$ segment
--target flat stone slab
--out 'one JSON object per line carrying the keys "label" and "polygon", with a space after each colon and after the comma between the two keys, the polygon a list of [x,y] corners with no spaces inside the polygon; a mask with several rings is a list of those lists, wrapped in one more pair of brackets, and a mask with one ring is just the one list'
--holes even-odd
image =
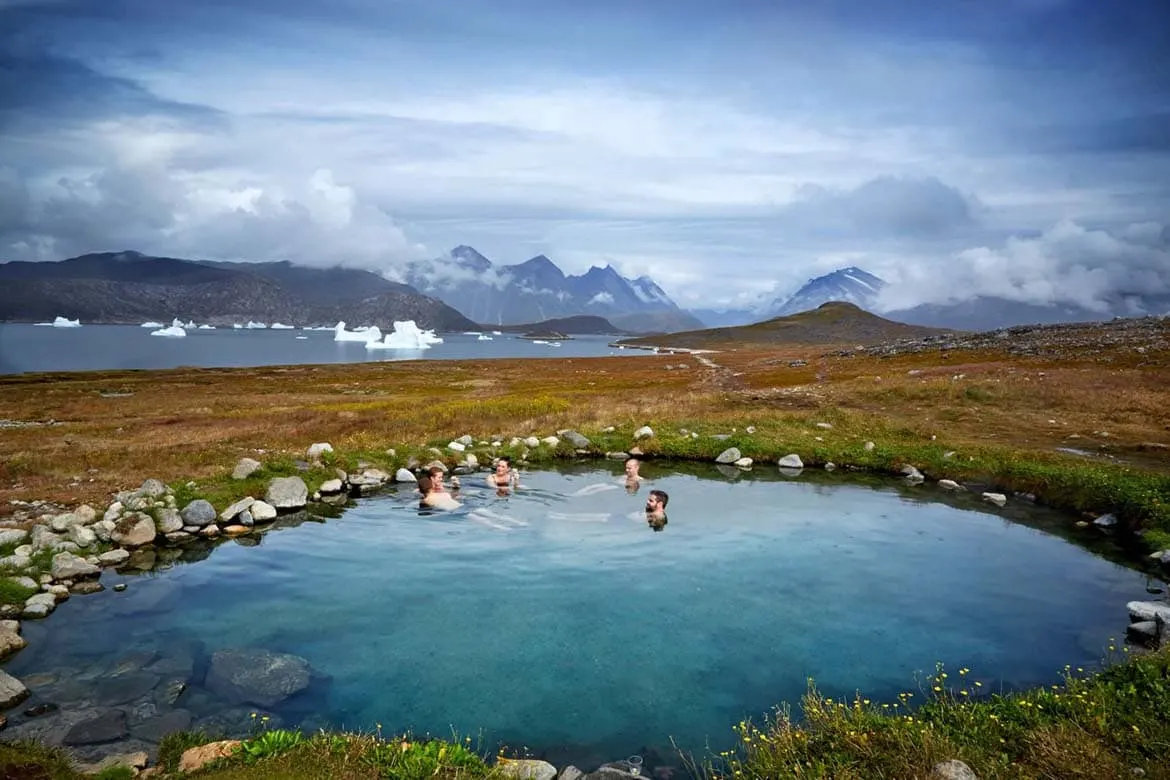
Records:
{"label": "flat stone slab", "polygon": [[158,743],[169,733],[189,730],[193,721],[192,714],[186,709],[177,709],[157,717],[146,720],[132,727],[131,732],[132,736],[151,742]]}
{"label": "flat stone slab", "polygon": [[125,738],[128,734],[126,713],[119,709],[110,709],[95,717],[79,722],[69,729],[64,738],[63,744],[73,746],[105,743]]}
{"label": "flat stone slab", "polygon": [[125,704],[136,700],[148,694],[157,686],[161,679],[159,675],[148,672],[131,672],[125,674],[99,679],[95,686],[95,699],[107,705],[116,705]]}
{"label": "flat stone slab", "polygon": [[276,653],[258,648],[230,648],[214,652],[206,680],[207,687],[228,701],[239,703],[245,702],[265,707],[272,707],[308,687],[310,676],[310,667],[305,659],[293,655]]}

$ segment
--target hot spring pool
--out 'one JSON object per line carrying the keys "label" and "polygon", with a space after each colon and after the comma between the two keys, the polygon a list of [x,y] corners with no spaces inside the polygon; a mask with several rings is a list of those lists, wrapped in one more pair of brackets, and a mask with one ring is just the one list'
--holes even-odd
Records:
{"label": "hot spring pool", "polygon": [[[1147,578],[1049,532],[1069,523],[1035,507],[996,510],[971,496],[947,498],[934,488],[813,476],[787,479],[766,468],[732,481],[713,469],[689,473],[651,465],[638,495],[619,488],[620,464],[524,474],[524,491],[502,499],[475,478],[464,478],[462,511],[424,515],[406,492],[362,500],[338,519],[273,530],[256,542],[221,544],[204,560],[146,574],[106,572],[104,593],[69,599],[47,621],[24,623],[29,646],[4,667],[61,711],[30,721],[13,710],[7,735],[61,736],[73,712],[123,708],[133,742],[149,738],[165,716],[164,725],[245,732],[261,708],[275,724],[469,734],[584,767],[642,752],[648,765],[678,763],[669,741],[698,752],[731,744],[733,723],[799,699],[810,676],[826,693],[891,700],[937,662],[969,667],[987,692],[1058,681],[1063,665],[1096,665],[1110,639],[1125,634],[1127,600],[1146,598]],[[302,656],[314,669],[309,689],[268,708],[226,702],[203,684],[212,652],[242,645]],[[669,492],[669,523],[661,533],[647,527],[642,506],[651,487]],[[176,677],[189,683],[178,699],[168,687]]]}

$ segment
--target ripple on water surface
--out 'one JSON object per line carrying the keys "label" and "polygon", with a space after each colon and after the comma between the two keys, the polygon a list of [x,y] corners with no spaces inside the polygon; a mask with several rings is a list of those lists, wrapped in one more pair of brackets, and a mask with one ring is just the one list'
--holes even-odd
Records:
{"label": "ripple on water surface", "polygon": [[[811,675],[832,696],[862,690],[873,699],[891,698],[939,661],[972,668],[987,690],[1055,682],[1064,664],[1093,665],[1110,637],[1124,632],[1126,600],[1145,597],[1144,578],[1044,530],[1056,527],[1053,516],[1031,509],[1023,525],[961,496],[948,504],[922,500],[936,491],[756,475],[733,482],[659,470],[634,496],[621,488],[615,471],[592,469],[527,474],[520,493],[504,498],[466,478],[463,509],[450,514],[420,514],[414,496],[392,494],[363,501],[338,519],[268,533],[259,546],[222,545],[205,561],[132,580],[129,591],[69,600],[53,618],[32,630],[45,636],[9,666],[20,673],[82,667],[102,673],[130,648],[159,648],[165,658],[190,656],[193,683],[183,703],[200,722],[230,723],[241,716],[199,685],[209,654],[222,646],[256,646],[306,657],[317,675],[307,693],[272,711],[282,722],[449,734],[452,728],[588,764],[639,752],[669,756],[670,737],[696,751],[730,742],[732,723],[798,699]],[[651,486],[669,491],[668,524],[661,533],[647,527],[642,507]]]}

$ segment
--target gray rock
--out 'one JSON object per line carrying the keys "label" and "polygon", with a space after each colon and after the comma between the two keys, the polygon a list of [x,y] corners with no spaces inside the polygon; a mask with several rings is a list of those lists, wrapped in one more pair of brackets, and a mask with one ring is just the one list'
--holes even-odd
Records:
{"label": "gray rock", "polygon": [[240,515],[244,511],[249,509],[256,500],[249,496],[236,501],[223,510],[219,515],[220,522],[230,522]]}
{"label": "gray rock", "polygon": [[395,481],[401,483],[413,483],[417,484],[417,479],[411,471],[405,468],[399,468],[396,472],[395,477]]}
{"label": "gray rock", "polygon": [[23,587],[35,590],[39,590],[40,584],[32,578],[27,576],[18,576],[7,578],[11,581]]}
{"label": "gray rock", "polygon": [[864,450],[868,452],[873,452],[876,446],[875,443],[871,441],[867,441],[864,446]]}
{"label": "gray rock", "polygon": [[73,513],[64,513],[52,517],[49,523],[52,530],[56,533],[65,533],[72,527],[78,525],[85,525],[82,518]]}
{"label": "gray rock", "polygon": [[250,458],[243,458],[238,461],[231,475],[233,479],[238,480],[246,479],[263,467],[260,462]]}
{"label": "gray rock", "polygon": [[901,473],[906,479],[907,481],[915,483],[923,482],[925,479],[924,475],[913,465],[907,465],[902,468]]}
{"label": "gray rock", "polygon": [[754,462],[752,458],[748,457],[742,457],[734,461],[733,465],[739,468],[744,469],[750,469]]}
{"label": "gray rock", "polygon": [[185,709],[176,709],[162,715],[146,720],[131,727],[131,735],[136,738],[155,743],[160,742],[164,736],[173,732],[186,731],[190,728],[193,720],[191,712]]}
{"label": "gray rock", "polygon": [[557,776],[557,770],[553,765],[541,760],[525,759],[510,759],[505,762],[497,765],[503,776],[517,780],[554,780]]}
{"label": "gray rock", "polygon": [[818,428],[824,430],[830,430],[833,428],[832,424],[825,422],[819,422],[814,425]]}
{"label": "gray rock", "polygon": [[28,697],[29,693],[24,684],[19,680],[0,669],[0,710],[7,709],[15,706]]}
{"label": "gray rock", "polygon": [[35,552],[44,549],[50,549],[61,539],[47,526],[38,524],[33,526],[31,533],[31,544]]}
{"label": "gray rock", "polygon": [[467,453],[465,460],[465,465],[470,469],[474,470],[478,467],[479,463],[478,458],[474,453]]}
{"label": "gray rock", "polygon": [[1099,517],[1094,520],[1093,524],[1099,527],[1106,528],[1115,526],[1118,522],[1116,516],[1111,513]]}
{"label": "gray rock", "polygon": [[257,501],[248,509],[252,517],[255,522],[269,522],[277,517],[277,509],[264,501]]}
{"label": "gray rock", "polygon": [[337,478],[324,481],[319,488],[321,494],[326,495],[330,495],[340,493],[343,489],[343,483],[341,479],[335,479]]}
{"label": "gray rock", "polygon": [[[14,630],[0,630],[0,659],[3,659],[27,646],[27,641]],[[7,623],[15,622],[17,621],[3,621]]]}
{"label": "gray rock", "polygon": [[823,467],[825,471],[832,472],[836,470],[837,468],[836,464],[830,461],[825,463]]}
{"label": "gray rock", "polygon": [[169,507],[162,509],[159,513],[157,528],[158,533],[165,534],[173,533],[182,529],[184,522],[179,512],[175,509]]}
{"label": "gray rock", "polygon": [[75,746],[106,743],[122,739],[128,736],[127,721],[126,713],[119,709],[109,709],[97,716],[75,724],[66,734],[63,740],[64,745]]}
{"label": "gray rock", "polygon": [[55,609],[57,602],[56,597],[50,593],[38,593],[28,598],[21,613],[22,617],[31,618],[41,618],[45,617]]}
{"label": "gray rock", "polygon": [[438,460],[434,460],[424,466],[424,470],[428,471],[432,468],[438,467],[443,473],[447,473],[448,469],[446,465],[442,461]]}
{"label": "gray rock", "polygon": [[1132,637],[1141,641],[1148,641],[1157,638],[1158,634],[1158,625],[1156,621],[1147,620],[1130,623],[1127,627],[1127,633]]}
{"label": "gray rock", "polygon": [[530,436],[523,439],[523,444],[527,447],[531,449],[537,448],[540,444],[540,440],[535,436]]}
{"label": "gray rock", "polygon": [[569,765],[562,769],[557,780],[580,780],[585,777],[585,774],[575,766]]}
{"label": "gray rock", "polygon": [[750,426],[750,425],[745,428],[745,432],[749,434],[754,434],[757,430],[755,426]]}
{"label": "gray rock", "polygon": [[457,452],[462,452],[466,449],[465,445],[460,442],[456,441],[452,441],[446,446],[451,450]]}
{"label": "gray rock", "polygon": [[96,532],[91,528],[81,524],[78,524],[70,527],[67,533],[70,541],[82,548],[89,547],[97,541]]}
{"label": "gray rock", "polygon": [[112,521],[116,521],[118,517],[122,514],[124,507],[120,501],[114,501],[106,510],[103,516],[103,520]]}
{"label": "gray rock", "polygon": [[962,489],[960,484],[950,479],[942,479],[937,482],[939,487],[946,490],[955,491]]}
{"label": "gray rock", "polygon": [[307,505],[308,490],[304,480],[296,476],[276,478],[270,481],[266,494],[265,501],[278,510],[285,509],[293,510],[302,508]]}
{"label": "gray rock", "polygon": [[105,589],[101,583],[95,580],[86,580],[77,582],[69,587],[70,593],[80,595],[87,595],[99,592]]}
{"label": "gray rock", "polygon": [[1007,502],[1007,496],[1001,493],[985,492],[981,494],[982,500],[986,502],[991,503],[999,507],[1004,507]]}
{"label": "gray rock", "polygon": [[217,515],[213,505],[205,499],[197,499],[190,502],[180,511],[180,515],[185,525],[191,526],[204,527],[216,521]]}
{"label": "gray rock", "polygon": [[802,469],[804,465],[799,455],[795,454],[789,454],[779,459],[778,464],[779,468],[795,469]]}
{"label": "gray rock", "polygon": [[1170,603],[1150,601],[1146,602],[1138,601],[1127,602],[1127,608],[1131,620],[1136,622],[1145,621],[1156,621],[1160,619],[1164,622],[1170,623]]}
{"label": "gray rock", "polygon": [[955,760],[948,760],[937,764],[933,766],[927,780],[980,780],[970,767],[961,761]]}
{"label": "gray rock", "polygon": [[12,529],[8,530],[0,530],[0,546],[15,545],[23,544],[29,535],[27,531],[22,529]]}
{"label": "gray rock", "polygon": [[[250,510],[245,510],[238,515],[234,521],[234,525],[244,526],[242,527],[250,528],[254,526],[254,519]],[[227,527],[225,527],[225,531],[227,531]]]}
{"label": "gray rock", "polygon": [[722,464],[732,464],[741,459],[742,454],[738,448],[732,447],[725,450],[716,457],[715,462]]}
{"label": "gray rock", "polygon": [[134,547],[151,543],[157,535],[157,531],[153,518],[143,513],[136,512],[125,515],[119,519],[110,535],[110,540],[123,546]]}
{"label": "gray rock", "polygon": [[315,461],[320,460],[325,453],[333,452],[333,448],[329,442],[320,442],[310,445],[306,452],[307,458],[311,461]]}
{"label": "gray rock", "polygon": [[155,689],[161,680],[160,676],[151,672],[134,671],[109,677],[99,678],[94,687],[94,694],[95,699],[108,706],[127,704],[145,696]]}
{"label": "gray rock", "polygon": [[100,574],[100,567],[89,563],[83,559],[68,552],[62,552],[53,557],[51,567],[51,573],[55,579],[60,580],[86,578]]}
{"label": "gray rock", "polygon": [[539,440],[544,444],[550,447],[556,448],[560,442],[559,438],[555,436],[549,436]]}
{"label": "gray rock", "polygon": [[98,540],[102,542],[107,542],[111,541],[111,536],[116,526],[116,522],[112,520],[104,520],[93,524],[91,528],[94,532]]}
{"label": "gray rock", "polygon": [[140,495],[152,498],[159,498],[163,496],[167,493],[167,488],[165,484],[159,480],[155,479],[146,479],[137,491]]}
{"label": "gray rock", "polygon": [[620,460],[625,461],[629,456],[627,452],[621,451],[612,451],[606,453],[605,458],[611,460]]}
{"label": "gray rock", "polygon": [[634,432],[633,436],[635,441],[654,437],[654,431],[648,426],[642,426]]}
{"label": "gray rock", "polygon": [[257,648],[232,648],[216,651],[212,657],[206,680],[207,687],[220,696],[233,703],[249,703],[264,707],[272,707],[309,686],[310,668],[306,660],[297,656],[277,653]]}
{"label": "gray rock", "polygon": [[124,549],[116,549],[100,554],[98,557],[99,565],[106,566],[116,566],[122,564],[130,558],[130,552]]}
{"label": "gray rock", "polygon": [[583,449],[587,448],[591,445],[591,441],[587,437],[572,429],[562,431],[560,434],[571,446],[577,449]]}
{"label": "gray rock", "polygon": [[0,558],[0,567],[11,570],[22,571],[29,569],[32,564],[31,558],[27,555],[17,554]]}
{"label": "gray rock", "polygon": [[475,442],[472,436],[466,434],[454,440],[466,447],[470,446]]}

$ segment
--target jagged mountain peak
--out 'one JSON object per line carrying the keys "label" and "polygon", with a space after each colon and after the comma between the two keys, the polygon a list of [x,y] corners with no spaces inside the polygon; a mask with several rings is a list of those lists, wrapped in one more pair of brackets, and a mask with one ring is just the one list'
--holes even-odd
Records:
{"label": "jagged mountain peak", "polygon": [[786,299],[777,298],[769,308],[769,316],[781,316],[815,309],[825,303],[833,301],[852,303],[866,310],[873,306],[880,292],[887,285],[884,280],[855,266],[848,266],[808,280],[796,293]]}
{"label": "jagged mountain peak", "polygon": [[461,266],[477,271],[485,271],[492,268],[492,263],[483,255],[472,247],[465,245],[459,245],[450,251],[450,256],[458,262]]}

